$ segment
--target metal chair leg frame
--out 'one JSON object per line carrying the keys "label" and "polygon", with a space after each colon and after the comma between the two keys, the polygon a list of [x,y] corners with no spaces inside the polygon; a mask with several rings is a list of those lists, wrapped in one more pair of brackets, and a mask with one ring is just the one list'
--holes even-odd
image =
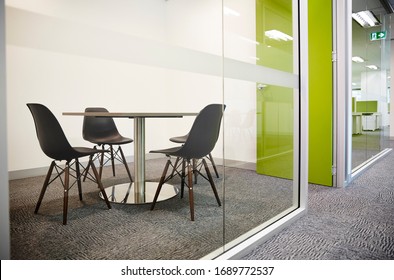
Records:
{"label": "metal chair leg frame", "polygon": [[[73,163],[69,162],[66,163],[64,169],[57,165],[55,161],[52,161],[48,171],[37,203],[35,209],[34,213],[37,214],[48,186],[56,179],[59,178],[61,181],[63,188],[63,225],[67,225],[68,205],[68,194],[71,187],[77,182],[78,187],[79,199],[82,200],[82,195],[81,178],[85,171],[81,175],[80,168],[80,164],[78,160],[74,160],[76,176],[70,174],[70,170]],[[92,169],[97,183],[100,190],[109,209],[111,209],[111,206],[109,202],[106,194],[102,184],[97,170],[92,160],[89,160],[89,165]],[[53,171],[56,166],[57,175],[51,180],[51,176]],[[74,182],[70,187],[70,176],[76,178]],[[64,172],[64,179],[61,178]]]}
{"label": "metal chair leg frame", "polygon": [[[116,176],[115,169],[115,159],[122,163],[125,167],[127,173],[131,183],[132,182],[133,182],[132,176],[122,149],[120,145],[117,150],[114,152],[113,147],[114,146],[110,145],[110,150],[105,150],[105,147],[103,146],[98,153],[100,154],[95,157],[91,156],[91,160],[93,161],[97,159],[98,159],[100,163],[99,166],[99,176],[100,180],[102,178],[102,174],[103,168],[109,160],[111,162],[113,176]],[[86,170],[83,181],[85,181],[89,172],[88,173],[90,166],[90,162],[86,168]],[[105,155],[108,151],[111,155],[110,157]],[[105,162],[104,160],[105,156],[107,158]]]}

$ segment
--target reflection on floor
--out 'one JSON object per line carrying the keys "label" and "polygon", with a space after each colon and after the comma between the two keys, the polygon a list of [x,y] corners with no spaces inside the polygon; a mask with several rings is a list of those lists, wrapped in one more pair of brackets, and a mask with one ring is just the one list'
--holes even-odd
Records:
{"label": "reflection on floor", "polygon": [[[223,203],[222,207],[218,207],[210,186],[204,179],[200,178],[195,188],[195,222],[190,221],[187,190],[183,199],[178,196],[156,204],[155,210],[150,211],[150,205],[134,205],[112,204],[113,209],[109,210],[98,196],[97,186],[91,182],[84,182],[83,187],[83,202],[79,201],[77,191],[75,187],[70,190],[68,218],[68,225],[62,226],[62,188],[60,184],[54,185],[48,189],[38,214],[33,213],[44,178],[43,176],[10,181],[11,259],[18,259],[199,259],[253,228],[292,206],[293,194],[292,181],[259,175],[252,170],[230,167],[219,167],[220,179],[214,178]],[[149,181],[158,181],[166,159],[147,160],[147,177]],[[110,186],[127,178],[124,168],[118,167],[117,172],[117,179],[103,179],[104,185]],[[104,170],[103,178],[111,177],[110,170]],[[172,184],[179,185],[179,178],[174,178]],[[227,188],[223,192],[223,182]]]}
{"label": "reflection on floor", "polygon": [[362,131],[362,134],[354,134],[352,137],[352,169],[353,169],[360,165],[370,158],[376,155],[380,152],[386,148],[390,146],[389,142],[389,127],[384,127],[383,129],[379,129],[374,131]]}

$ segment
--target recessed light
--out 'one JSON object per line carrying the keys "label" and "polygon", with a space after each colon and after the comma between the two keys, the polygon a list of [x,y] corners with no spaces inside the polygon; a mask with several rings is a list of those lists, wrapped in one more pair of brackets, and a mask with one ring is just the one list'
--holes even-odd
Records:
{"label": "recessed light", "polygon": [[352,61],[357,63],[361,63],[364,62],[364,59],[358,56],[354,56],[353,58],[352,56]]}
{"label": "recessed light", "polygon": [[355,13],[352,14],[352,18],[361,26],[364,28],[368,28],[370,27],[377,26],[381,25],[380,21],[378,20],[374,14],[370,11],[366,10],[367,11],[362,11]]}
{"label": "recessed light", "polygon": [[373,70],[377,70],[379,68],[375,65],[367,65],[366,67]]}
{"label": "recessed light", "polygon": [[290,36],[289,35],[277,30],[268,30],[270,31],[265,31],[265,35],[271,39],[273,39],[279,41],[290,41],[294,39]]}

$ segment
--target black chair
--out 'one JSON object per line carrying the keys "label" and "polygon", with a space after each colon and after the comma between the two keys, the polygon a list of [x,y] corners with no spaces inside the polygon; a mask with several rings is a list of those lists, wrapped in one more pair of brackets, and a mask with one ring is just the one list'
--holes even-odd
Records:
{"label": "black chair", "polygon": [[[224,105],[220,104],[210,104],[203,109],[197,116],[185,142],[182,146],[166,149],[150,151],[153,153],[160,153],[165,154],[168,158],[157,189],[151,208],[153,210],[161,190],[163,184],[173,177],[172,175],[166,177],[169,166],[174,166],[171,161],[171,156],[172,156],[182,159],[183,164],[182,172],[181,193],[181,197],[183,197],[184,185],[187,185],[189,192],[189,200],[191,220],[194,221],[194,207],[193,184],[193,160],[201,159],[207,175],[207,177],[200,173],[200,175],[209,181],[219,206],[222,206],[213,180],[207,164],[205,158],[212,151],[216,144],[219,134]],[[185,175],[186,164],[187,166],[187,170],[188,184],[185,183]]]}
{"label": "black chair", "polygon": [[[59,123],[56,118],[48,108],[41,104],[28,103],[27,105],[34,119],[37,136],[42,150],[47,156],[53,159],[48,171],[34,212],[37,214],[47,188],[55,179],[59,178],[64,188],[63,209],[63,225],[67,224],[68,198],[68,192],[77,182],[79,195],[79,199],[82,200],[81,176],[80,167],[83,168],[78,159],[89,155],[89,164],[92,168],[97,184],[109,209],[111,209],[111,207],[95,166],[90,156],[96,154],[98,150],[84,147],[72,147],[69,143]],[[63,167],[57,164],[57,161],[65,161],[65,166]],[[74,182],[70,185],[70,177],[76,178]],[[51,179],[54,168],[56,172],[55,177]],[[64,173],[64,180],[60,177]]]}
{"label": "black chair", "polygon": [[[168,140],[175,143],[184,144],[189,136],[189,132],[188,134],[181,136],[172,137]],[[197,176],[202,167],[201,164],[198,164],[197,160],[193,160],[193,167],[195,178],[195,183],[197,183]],[[205,157],[210,161],[215,173],[216,177],[219,178],[219,174],[217,170],[217,168],[211,153],[210,153]],[[174,163],[174,168],[172,172],[172,176],[175,173],[180,164],[179,165],[180,158],[177,158],[175,164]],[[226,106],[224,104],[223,107],[223,111],[224,111]]]}
{"label": "black chair", "polygon": [[[100,155],[100,167],[99,171],[100,179],[102,176],[102,171],[107,162],[111,161],[113,177],[115,175],[115,159],[122,163],[123,163],[126,169],[130,182],[133,182],[133,180],[122,149],[121,145],[133,142],[132,138],[123,137],[119,132],[113,119],[108,117],[95,117],[85,116],[83,122],[83,138],[88,141],[100,147],[102,147]],[[98,107],[85,108],[85,112],[108,112],[108,109]],[[113,145],[117,145],[118,149],[114,151]],[[105,149],[105,145],[109,145],[109,150]],[[88,165],[87,169],[89,169]]]}

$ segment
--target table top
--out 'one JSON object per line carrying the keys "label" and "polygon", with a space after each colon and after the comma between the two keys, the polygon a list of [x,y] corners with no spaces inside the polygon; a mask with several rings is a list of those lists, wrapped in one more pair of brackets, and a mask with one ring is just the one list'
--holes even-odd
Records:
{"label": "table top", "polygon": [[82,116],[103,117],[126,118],[174,118],[186,116],[195,116],[199,113],[181,112],[63,112],[63,115],[68,116]]}

